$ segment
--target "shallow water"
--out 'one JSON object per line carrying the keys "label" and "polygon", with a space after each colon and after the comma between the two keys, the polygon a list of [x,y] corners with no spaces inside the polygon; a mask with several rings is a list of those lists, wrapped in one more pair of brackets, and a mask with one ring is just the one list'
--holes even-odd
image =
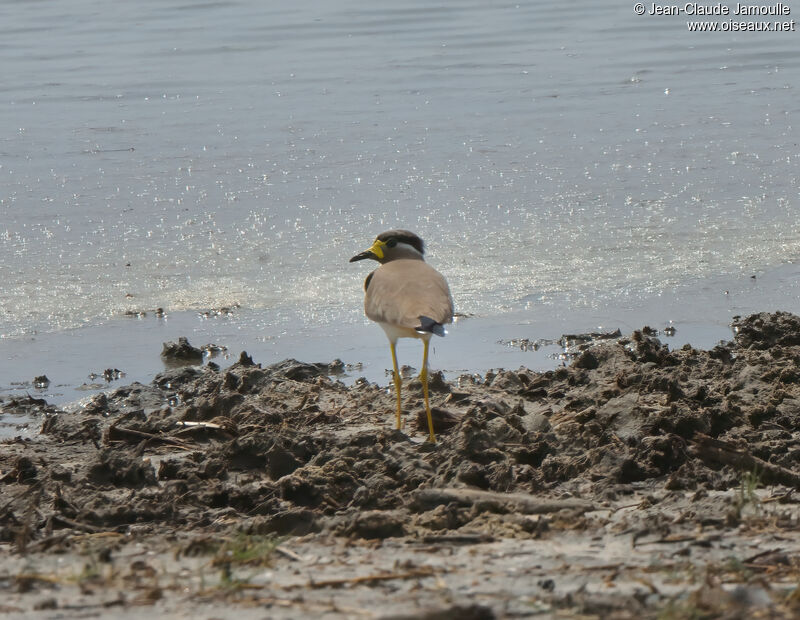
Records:
{"label": "shallow water", "polygon": [[[42,373],[64,386],[106,367],[119,367],[134,378],[157,370],[160,342],[185,334],[196,344],[213,342],[262,354],[261,362],[280,356],[365,362],[367,376],[380,377],[386,364],[383,335],[361,317],[361,285],[367,266],[346,262],[384,229],[402,225],[428,240],[430,260],[448,277],[459,311],[478,317],[455,328],[433,361],[443,368],[470,371],[518,363],[497,340],[510,337],[557,338],[561,331],[677,323],[682,334],[701,324],[716,339],[733,314],[773,308],[797,310],[796,260],[800,241],[797,207],[797,33],[689,33],[683,17],[637,17],[630,6],[602,7],[587,0],[570,3],[356,3],[142,2],[108,9],[99,0],[78,0],[67,5],[45,1],[0,4],[0,210],[0,389]],[[237,303],[242,307],[232,321],[201,321],[195,311]],[[168,309],[167,322],[122,320],[125,310]]]}

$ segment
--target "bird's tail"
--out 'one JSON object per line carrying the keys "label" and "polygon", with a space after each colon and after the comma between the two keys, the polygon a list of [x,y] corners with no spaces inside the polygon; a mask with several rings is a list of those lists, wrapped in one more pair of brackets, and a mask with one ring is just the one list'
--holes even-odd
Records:
{"label": "bird's tail", "polygon": [[443,337],[445,336],[447,332],[443,324],[438,322],[431,318],[426,316],[420,316],[420,325],[414,329],[419,333],[425,333],[429,332],[438,336]]}

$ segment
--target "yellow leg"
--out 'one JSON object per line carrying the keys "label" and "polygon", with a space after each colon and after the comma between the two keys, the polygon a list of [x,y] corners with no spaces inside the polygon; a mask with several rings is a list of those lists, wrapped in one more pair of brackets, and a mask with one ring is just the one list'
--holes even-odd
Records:
{"label": "yellow leg", "polygon": [[393,366],[393,378],[396,391],[397,407],[397,429],[401,430],[403,425],[402,410],[401,392],[402,380],[399,372],[396,353],[396,344],[394,341],[390,341]]}
{"label": "yellow leg", "polygon": [[420,379],[422,383],[426,411],[429,430],[429,438],[432,443],[436,442],[433,423],[432,414],[429,402],[428,379],[428,362],[429,340],[424,338],[423,343],[424,344],[422,369],[420,375]]}

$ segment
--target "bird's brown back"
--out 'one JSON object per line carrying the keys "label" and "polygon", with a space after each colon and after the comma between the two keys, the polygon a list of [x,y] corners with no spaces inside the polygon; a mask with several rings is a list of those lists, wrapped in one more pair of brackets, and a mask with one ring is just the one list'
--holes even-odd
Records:
{"label": "bird's brown back", "polygon": [[365,313],[372,320],[413,329],[420,325],[420,316],[426,316],[442,324],[452,323],[453,311],[453,304],[448,285],[443,276],[424,261],[400,259],[382,265],[372,273],[368,283],[365,299]]}

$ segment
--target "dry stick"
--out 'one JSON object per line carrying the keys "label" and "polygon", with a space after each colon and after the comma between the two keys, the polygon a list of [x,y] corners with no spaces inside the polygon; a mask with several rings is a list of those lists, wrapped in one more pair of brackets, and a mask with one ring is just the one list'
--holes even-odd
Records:
{"label": "dry stick", "polygon": [[611,509],[609,510],[612,514],[624,509],[640,507],[642,503],[642,501],[640,501],[635,503],[618,506]]}
{"label": "dry stick", "polygon": [[608,571],[610,570],[617,571],[622,568],[628,567],[628,565],[623,563],[616,563],[612,564],[592,565],[582,565],[580,570],[589,571]]}
{"label": "dry stick", "polygon": [[29,551],[38,550],[45,551],[55,544],[64,541],[71,536],[71,532],[63,532],[58,534],[49,536],[29,544],[27,548]]}
{"label": "dry stick", "polygon": [[68,527],[90,533],[99,533],[106,532],[107,530],[89,524],[78,522],[58,514],[54,514],[50,517],[54,520],[59,522]]}
{"label": "dry stick", "polygon": [[225,428],[221,425],[214,423],[198,423],[180,422],[175,425],[179,427],[174,433],[177,435],[184,435],[191,436],[200,431],[223,433],[228,436],[233,436],[233,433],[229,429]]}
{"label": "dry stick", "polygon": [[219,424],[211,422],[195,421],[176,421],[176,426],[191,428],[221,429],[223,429],[223,426]]}
{"label": "dry stick", "polygon": [[26,581],[32,582],[36,581],[45,583],[56,584],[63,583],[63,579],[55,576],[48,575],[37,573],[21,573],[16,575],[8,575],[0,576],[0,579],[5,581],[16,580],[17,582]]}
{"label": "dry stick", "polygon": [[496,538],[490,535],[477,533],[475,534],[465,534],[445,535],[427,535],[422,538],[422,542],[428,544],[444,543],[459,544],[477,544],[495,542]]}
{"label": "dry stick", "polygon": [[636,545],[640,547],[644,545],[659,544],[669,544],[687,542],[699,542],[697,543],[717,541],[721,537],[717,535],[707,536],[677,535],[672,537],[665,537],[649,541],[639,542]]}
{"label": "dry stick", "polygon": [[794,492],[794,489],[789,489],[787,492],[779,495],[773,495],[760,501],[764,504],[776,501],[780,502],[783,501],[788,501],[791,497]]}
{"label": "dry stick", "polygon": [[407,579],[419,577],[427,577],[435,574],[433,568],[421,568],[416,570],[400,573],[389,573],[348,578],[330,579],[329,580],[317,581],[310,580],[308,586],[313,588],[332,587],[362,583],[370,583],[390,580],[403,579]]}
{"label": "dry stick", "polygon": [[416,501],[424,505],[434,506],[453,502],[464,505],[470,505],[480,502],[493,502],[510,506],[515,510],[524,514],[543,514],[557,512],[564,509],[584,512],[594,510],[594,505],[590,502],[574,498],[562,499],[543,499],[530,495],[518,493],[502,493],[462,488],[440,488],[438,489],[423,489],[416,491],[415,496]]}
{"label": "dry stick", "polygon": [[318,615],[324,612],[336,612],[340,614],[348,614],[348,618],[356,615],[361,616],[374,617],[374,613],[369,610],[335,604],[313,603],[302,598],[292,599],[287,599],[274,597],[252,596],[241,601],[248,604],[257,605],[276,605],[282,607],[288,607],[303,606],[302,611],[306,614],[313,612],[318,612]]}
{"label": "dry stick", "polygon": [[35,513],[39,513],[36,509],[41,500],[43,490],[40,485],[35,491],[35,493],[29,502],[24,514],[22,526],[16,533],[16,545],[18,553],[24,553],[28,544],[33,538],[33,533],[36,528],[31,525],[34,518]]}
{"label": "dry stick", "polygon": [[295,561],[301,561],[303,560],[302,556],[291,550],[280,546],[275,547],[275,551],[285,556],[286,557]]}
{"label": "dry stick", "polygon": [[776,483],[800,489],[800,475],[786,468],[770,463],[752,455],[748,451],[741,449],[730,443],[713,438],[699,432],[693,437],[691,450],[692,454],[702,460],[730,465],[740,470],[758,473],[766,483]]}
{"label": "dry stick", "polygon": [[168,437],[136,430],[114,425],[112,425],[108,430],[109,440],[113,440],[112,434],[117,433],[134,437],[159,441],[163,443],[188,450],[193,448],[189,447],[185,442]]}
{"label": "dry stick", "polygon": [[748,564],[753,563],[756,559],[776,553],[781,553],[781,549],[767,549],[769,550],[762,551],[745,559],[742,561],[744,564]]}
{"label": "dry stick", "polygon": [[31,485],[12,495],[10,499],[4,504],[0,508],[0,515],[5,513],[12,505],[16,501],[24,496],[28,495],[38,490],[42,487],[42,483],[39,480]]}

